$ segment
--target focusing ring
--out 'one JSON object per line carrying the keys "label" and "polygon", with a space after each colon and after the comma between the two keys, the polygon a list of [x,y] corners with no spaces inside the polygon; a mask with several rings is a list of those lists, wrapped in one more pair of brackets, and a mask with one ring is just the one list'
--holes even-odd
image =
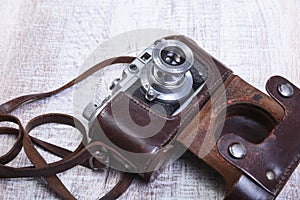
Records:
{"label": "focusing ring", "polygon": [[[194,60],[193,54],[190,48],[185,44],[177,40],[163,40],[159,42],[157,42],[157,44],[153,50],[153,60],[156,66],[157,67],[162,71],[166,73],[175,74],[180,74],[184,73],[190,69],[192,67]],[[173,53],[169,58],[166,54],[168,52]],[[171,60],[167,60],[165,59],[170,59],[170,57],[172,57],[173,61]]]}

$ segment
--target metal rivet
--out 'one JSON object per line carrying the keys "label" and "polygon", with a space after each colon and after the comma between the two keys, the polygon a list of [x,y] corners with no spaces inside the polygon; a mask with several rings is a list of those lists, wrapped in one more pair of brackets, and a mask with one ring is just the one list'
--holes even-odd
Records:
{"label": "metal rivet", "polygon": [[124,166],[126,169],[129,169],[130,167],[126,162]]}
{"label": "metal rivet", "polygon": [[294,92],[294,88],[288,83],[285,83],[278,85],[278,92],[284,97],[289,98],[289,97],[293,96]]}
{"label": "metal rivet", "polygon": [[275,173],[273,171],[269,170],[266,172],[266,178],[270,181],[274,180],[275,178]]}
{"label": "metal rivet", "polygon": [[229,154],[230,152],[231,156],[237,159],[241,159],[241,158],[245,157],[246,153],[246,149],[244,145],[239,143],[234,143],[230,145],[228,151],[229,149]]}

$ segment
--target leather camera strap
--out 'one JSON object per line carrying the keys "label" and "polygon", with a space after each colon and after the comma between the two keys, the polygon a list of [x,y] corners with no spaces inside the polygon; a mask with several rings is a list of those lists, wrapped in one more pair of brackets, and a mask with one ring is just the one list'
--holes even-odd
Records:
{"label": "leather camera strap", "polygon": [[[55,114],[57,113],[41,115],[33,119],[27,124],[25,129],[18,118],[9,114],[11,112],[20,106],[31,102],[52,96],[80,82],[99,70],[110,65],[121,63],[131,63],[136,57],[124,57],[119,57],[108,59],[96,65],[82,74],[65,85],[53,91],[44,93],[22,96],[0,105],[0,122],[10,122],[18,125],[18,128],[4,127],[0,127],[0,134],[14,135],[17,137],[14,146],[5,155],[0,156],[0,178],[40,177],[43,177],[54,191],[64,199],[76,199],[69,191],[56,175],[56,174],[67,170],[77,165],[81,165],[90,168],[88,159],[93,158],[93,155],[99,146],[105,146],[112,151],[115,151],[101,142],[94,142],[86,146],[86,130],[79,120],[71,116],[63,114]],[[74,127],[79,130],[83,138],[79,146],[73,152],[58,146],[54,145],[33,137],[28,134],[36,127],[47,123],[55,123],[62,124]],[[112,190],[100,199],[116,199],[125,192],[130,185],[133,179],[133,175],[128,173],[123,173],[119,181]],[[23,147],[26,154],[34,166],[17,168],[7,166],[5,165],[17,157],[17,156]],[[35,147],[36,145],[53,154],[62,158],[60,161],[55,162],[48,164]],[[104,168],[105,166],[96,159],[93,159],[94,166],[98,168]]]}

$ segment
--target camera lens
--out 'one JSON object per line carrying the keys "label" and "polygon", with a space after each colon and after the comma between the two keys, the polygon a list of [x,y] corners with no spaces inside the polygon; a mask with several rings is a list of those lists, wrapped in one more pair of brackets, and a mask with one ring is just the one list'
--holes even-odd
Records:
{"label": "camera lens", "polygon": [[178,66],[183,64],[184,63],[186,59],[185,60],[185,55],[183,51],[179,48],[174,46],[164,48],[161,52],[161,57],[163,61],[167,64],[174,66]]}
{"label": "camera lens", "polygon": [[185,79],[185,73],[192,67],[194,58],[193,59],[193,54],[191,50],[188,46],[181,42],[177,40],[163,40],[155,45],[153,52],[153,56],[154,66],[152,72],[153,76],[159,84],[166,86],[177,86],[181,84]]}
{"label": "camera lens", "polygon": [[[144,69],[141,74],[141,82],[146,93],[145,98],[150,101],[152,101],[157,98],[159,99],[171,101],[176,100],[176,101],[185,98],[189,94],[192,89],[193,83],[193,78],[190,70],[194,63],[194,56],[192,51],[189,46],[182,42],[178,40],[172,39],[163,39],[154,43],[152,53],[152,61],[148,63]],[[151,99],[151,92],[156,95]]]}
{"label": "camera lens", "polygon": [[155,66],[156,67],[158,71],[162,71],[164,73],[168,73],[173,75],[178,74],[176,75],[183,74],[189,70],[193,64],[194,58],[193,59],[193,54],[191,50],[188,46],[181,42],[177,40],[163,40],[154,47],[153,51],[153,55],[152,55]]}

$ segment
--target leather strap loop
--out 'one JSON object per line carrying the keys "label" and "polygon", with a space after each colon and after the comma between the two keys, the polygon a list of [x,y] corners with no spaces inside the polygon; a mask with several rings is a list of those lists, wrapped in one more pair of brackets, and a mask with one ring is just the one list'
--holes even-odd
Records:
{"label": "leather strap loop", "polygon": [[22,147],[22,143],[24,132],[23,126],[22,125],[18,118],[15,117],[11,115],[0,115],[0,122],[11,122],[17,124],[19,127],[19,129],[12,128],[8,127],[1,127],[0,130],[0,134],[9,134],[16,135],[17,137],[15,142],[12,148],[4,155],[0,157],[0,164],[6,164],[13,160],[19,153],[21,151]]}
{"label": "leather strap loop", "polygon": [[[76,119],[70,116],[61,114],[49,114],[47,115],[42,115],[35,118],[29,122],[25,130],[24,138],[23,140],[23,144],[25,152],[32,163],[34,164],[35,168],[47,167],[48,165],[47,163],[34,146],[34,145],[29,136],[29,132],[38,126],[48,123],[56,123],[68,125],[78,129],[83,137],[82,143],[77,147],[75,151],[68,155],[66,155],[65,159],[70,157],[78,152],[84,148],[83,143],[85,143],[87,138],[86,137],[86,133],[83,125]],[[50,177],[44,177],[46,181],[47,181],[49,185],[55,192],[60,194],[64,199],[76,199],[68,190],[57,176],[54,175]]]}
{"label": "leather strap loop", "polygon": [[[97,150],[100,146],[105,145],[100,142],[95,142],[85,146],[87,142],[86,130],[79,120],[71,116],[62,114],[51,114],[41,115],[31,120],[27,125],[25,131],[19,119],[11,115],[6,114],[24,104],[49,97],[69,88],[85,79],[92,74],[101,69],[112,64],[123,63],[131,63],[135,58],[133,57],[118,57],[114,58],[108,59],[96,65],[65,85],[53,91],[49,92],[31,95],[26,95],[9,101],[1,105],[0,106],[0,122],[11,122],[16,124],[20,127],[18,129],[9,127],[0,127],[0,134],[5,134],[16,135],[17,137],[16,141],[11,150],[4,155],[0,157],[0,178],[38,177],[44,177],[52,189],[64,199],[76,199],[68,190],[56,175],[56,174],[67,170],[75,166],[80,164],[86,167],[91,168],[90,167],[87,161]],[[75,151],[73,152],[33,137],[28,134],[36,127],[48,123],[56,123],[68,125],[76,128],[79,130],[83,137],[82,141]],[[133,175],[127,173],[123,173],[119,181],[113,189],[101,199],[115,199],[125,192],[130,185],[133,179]],[[18,155],[23,146],[26,154],[33,164],[34,166],[16,168],[7,166],[4,165],[13,160]],[[43,158],[36,149],[34,145],[37,145],[41,147],[45,150],[62,158],[62,160],[49,164]],[[104,165],[95,159],[93,165],[103,169]]]}

